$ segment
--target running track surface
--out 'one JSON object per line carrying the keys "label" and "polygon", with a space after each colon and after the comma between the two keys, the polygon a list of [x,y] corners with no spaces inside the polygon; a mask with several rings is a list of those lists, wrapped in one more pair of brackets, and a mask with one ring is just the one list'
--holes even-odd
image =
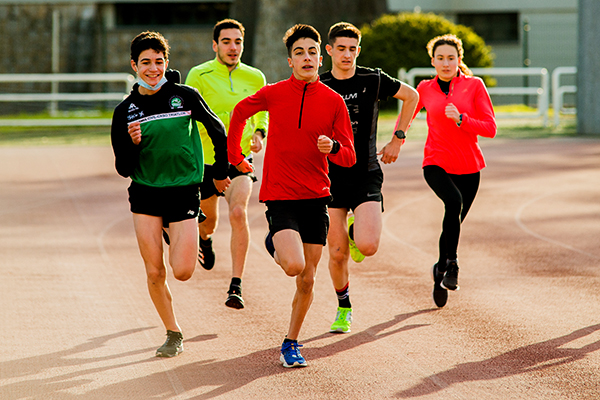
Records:
{"label": "running track surface", "polygon": [[385,224],[379,253],[359,264],[351,263],[351,295],[355,318],[350,335],[328,334],[337,304],[328,273],[326,250],[319,266],[314,302],[299,338],[309,368],[285,370],[278,361],[279,348],[287,329],[294,286],[262,247],[267,227],[263,206],[257,199],[259,184],[255,184],[249,210],[252,239],[243,286],[247,308],[240,311],[224,307],[230,275],[229,226],[224,199],[220,203],[221,223],[214,238],[218,263],[211,272],[198,267],[191,281],[177,282],[169,275],[177,315],[185,337],[185,352],[173,359],[156,359],[153,354],[166,335],[147,293],[144,270],[134,236],[126,191],[129,182],[114,173],[112,150],[107,147],[0,147],[0,292],[1,310],[0,399],[118,399],[413,399],[599,399],[600,390],[600,139],[482,140],[488,167],[483,171],[481,188],[463,229],[459,251],[461,291],[450,293],[447,307],[437,310],[432,301],[430,267],[435,261],[443,207],[425,183],[421,172],[422,142],[406,144],[397,163],[384,168]]}

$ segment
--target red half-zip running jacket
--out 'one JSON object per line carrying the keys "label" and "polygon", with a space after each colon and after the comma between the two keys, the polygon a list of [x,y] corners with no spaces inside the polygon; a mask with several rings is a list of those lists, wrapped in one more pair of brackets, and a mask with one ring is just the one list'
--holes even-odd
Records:
{"label": "red half-zip running jacket", "polygon": [[[292,75],[289,79],[265,86],[253,95],[246,98],[238,103],[233,111],[228,134],[228,156],[231,164],[237,165],[244,160],[240,145],[243,129],[248,118],[260,111],[269,111],[269,133],[265,153],[262,181],[259,197],[260,202],[275,200],[296,200],[322,198],[330,195],[327,158],[336,164],[345,167],[351,167],[356,161],[350,118],[344,102],[341,96],[319,81],[308,83],[297,79]],[[320,152],[317,145],[319,135],[325,135],[337,141],[341,146],[337,154],[325,154]]]}
{"label": "red half-zip running jacket", "polygon": [[[449,174],[465,174],[476,173],[485,167],[484,157],[478,143],[478,135],[493,138],[496,133],[496,125],[493,107],[487,90],[481,78],[466,76],[460,72],[460,75],[452,79],[448,95],[442,92],[437,81],[437,75],[434,79],[422,81],[417,87],[420,96],[414,116],[424,107],[427,111],[427,117],[428,133],[424,151],[423,166],[436,165],[444,169]],[[463,116],[462,122],[460,127],[451,119],[445,116],[445,108],[448,103],[453,103]]]}

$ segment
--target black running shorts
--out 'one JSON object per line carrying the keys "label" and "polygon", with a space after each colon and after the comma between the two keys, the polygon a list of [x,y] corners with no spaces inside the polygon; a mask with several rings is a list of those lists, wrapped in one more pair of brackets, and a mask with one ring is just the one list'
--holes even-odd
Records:
{"label": "black running shorts", "polygon": [[149,215],[163,218],[163,223],[166,227],[168,223],[177,222],[189,219],[197,218],[200,207],[199,189],[198,185],[175,187],[168,187],[162,188],[152,187],[132,182],[128,189],[129,195],[130,209],[132,213]]}
{"label": "black running shorts", "polygon": [[330,189],[333,199],[329,207],[332,208],[346,208],[350,210],[356,209],[360,204],[371,201],[381,202],[383,212],[383,196],[381,192],[383,181],[383,173],[381,169],[368,172],[361,176],[356,176],[351,179],[345,175],[345,177],[334,175],[330,175],[331,185]]}
{"label": "black running shorts", "polygon": [[291,229],[299,232],[303,243],[325,245],[329,227],[329,217],[327,209],[327,205],[331,199],[329,196],[324,198],[301,200],[291,200],[269,201],[265,202],[267,207],[266,216],[271,234],[278,232],[285,229]]}

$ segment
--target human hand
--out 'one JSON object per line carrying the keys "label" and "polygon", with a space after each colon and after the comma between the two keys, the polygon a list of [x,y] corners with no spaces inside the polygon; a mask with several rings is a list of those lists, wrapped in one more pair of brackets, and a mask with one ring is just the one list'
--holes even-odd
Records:
{"label": "human hand", "polygon": [[239,172],[245,173],[249,173],[254,171],[254,169],[252,165],[248,160],[244,159],[242,162],[237,165],[236,166],[236,170],[237,168]]}
{"label": "human hand", "polygon": [[133,122],[128,125],[128,132],[131,138],[132,142],[136,145],[137,145],[141,142],[142,136],[140,124],[139,120],[135,122]]}
{"label": "human hand", "polygon": [[251,147],[251,151],[255,153],[259,153],[262,149],[263,145],[262,143],[262,139],[263,139],[261,135],[257,133],[256,133],[252,135]]}
{"label": "human hand", "polygon": [[231,183],[231,180],[228,176],[226,179],[220,180],[213,179],[213,182],[219,194],[223,192],[228,188]]}
{"label": "human hand", "polygon": [[446,117],[451,119],[456,123],[460,122],[459,121],[460,113],[456,106],[452,103],[448,103],[445,109],[445,113]]}
{"label": "human hand", "polygon": [[394,136],[391,141],[382,148],[377,154],[382,156],[381,161],[385,164],[390,164],[396,161],[399,155],[400,150],[402,145],[405,143],[405,139],[400,139]]}
{"label": "human hand", "polygon": [[329,154],[333,148],[333,140],[325,135],[319,135],[317,145],[320,152],[325,154]]}

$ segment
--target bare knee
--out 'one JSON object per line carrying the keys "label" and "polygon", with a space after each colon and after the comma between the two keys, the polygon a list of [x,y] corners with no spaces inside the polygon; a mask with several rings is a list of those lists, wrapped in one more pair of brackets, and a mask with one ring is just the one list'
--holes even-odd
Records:
{"label": "bare knee", "polygon": [[180,281],[185,281],[189,280],[192,276],[194,271],[194,268],[179,268],[175,269],[175,267],[173,270],[174,278]]}
{"label": "bare knee", "polygon": [[153,284],[161,284],[165,282],[166,280],[166,269],[164,268],[148,268],[147,271],[147,277],[149,281]]}
{"label": "bare knee", "polygon": [[304,263],[292,261],[293,262],[282,262],[282,267],[287,276],[293,277],[298,275],[302,273],[305,267]]}
{"label": "bare knee", "polygon": [[379,244],[377,241],[368,241],[370,242],[362,243],[357,243],[357,246],[362,254],[366,256],[372,256],[377,252]]}
{"label": "bare knee", "polygon": [[337,248],[333,249],[330,249],[329,255],[330,257],[330,265],[339,266],[343,265],[347,263],[349,259],[349,251],[344,251],[343,252],[341,248]]}
{"label": "bare knee", "polygon": [[229,216],[231,225],[241,225],[245,223],[247,219],[247,215],[246,208],[243,206],[234,206],[230,211]]}
{"label": "bare knee", "polygon": [[304,294],[308,294],[312,292],[313,290],[315,281],[314,276],[304,276],[297,280],[297,290]]}
{"label": "bare knee", "polygon": [[218,222],[217,217],[207,217],[200,225],[200,231],[208,236],[209,236],[213,235],[216,229],[217,223]]}

